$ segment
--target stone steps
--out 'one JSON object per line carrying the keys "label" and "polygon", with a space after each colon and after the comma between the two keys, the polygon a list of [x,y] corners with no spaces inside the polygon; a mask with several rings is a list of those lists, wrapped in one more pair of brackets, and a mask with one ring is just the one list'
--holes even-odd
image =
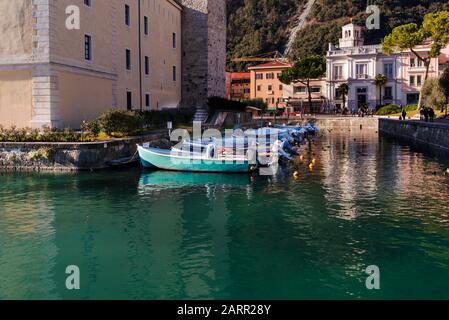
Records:
{"label": "stone steps", "polygon": [[195,114],[194,117],[194,122],[198,122],[205,123],[208,117],[208,111],[205,109],[197,109]]}

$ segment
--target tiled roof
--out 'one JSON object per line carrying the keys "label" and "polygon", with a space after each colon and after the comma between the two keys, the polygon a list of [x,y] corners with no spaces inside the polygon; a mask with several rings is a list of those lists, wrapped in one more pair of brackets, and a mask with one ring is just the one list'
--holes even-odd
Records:
{"label": "tiled roof", "polygon": [[281,68],[283,67],[288,68],[292,66],[289,62],[285,62],[280,60],[270,62],[261,64],[247,68],[250,70],[254,69],[267,68]]}
{"label": "tiled roof", "polygon": [[250,73],[248,72],[232,72],[234,73],[230,73],[231,80],[232,79],[249,79],[250,77]]}

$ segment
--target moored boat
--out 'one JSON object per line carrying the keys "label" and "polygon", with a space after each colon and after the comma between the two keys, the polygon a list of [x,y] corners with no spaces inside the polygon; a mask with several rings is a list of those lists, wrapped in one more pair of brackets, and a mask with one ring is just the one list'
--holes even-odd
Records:
{"label": "moored boat", "polygon": [[247,157],[238,157],[234,156],[230,157],[225,156],[216,153],[212,145],[208,147],[206,152],[202,154],[186,152],[145,147],[138,145],[138,151],[141,161],[143,167],[152,169],[156,168],[165,170],[191,172],[207,172],[211,173],[215,172],[226,173],[246,173],[251,171],[252,166]]}

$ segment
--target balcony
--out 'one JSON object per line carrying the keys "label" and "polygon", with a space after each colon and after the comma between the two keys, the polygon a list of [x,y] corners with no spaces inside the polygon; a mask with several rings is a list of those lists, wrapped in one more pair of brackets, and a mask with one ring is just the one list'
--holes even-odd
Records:
{"label": "balcony", "polygon": [[364,46],[358,47],[340,49],[336,48],[335,50],[329,51],[328,52],[328,56],[332,56],[351,55],[355,55],[378,54],[382,53],[381,45],[368,45]]}

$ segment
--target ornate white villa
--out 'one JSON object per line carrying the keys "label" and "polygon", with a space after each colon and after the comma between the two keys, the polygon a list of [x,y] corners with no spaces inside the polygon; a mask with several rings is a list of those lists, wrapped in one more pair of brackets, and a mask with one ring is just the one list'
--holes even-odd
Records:
{"label": "ornate white villa", "polygon": [[[346,82],[349,86],[349,92],[346,105],[350,111],[356,111],[360,106],[364,105],[371,109],[375,109],[377,105],[391,103],[404,106],[418,103],[419,93],[425,79],[425,67],[416,57],[413,53],[409,52],[396,53],[390,56],[384,55],[382,51],[382,45],[364,45],[363,28],[352,23],[342,27],[342,35],[338,45],[330,44],[326,59],[327,63],[327,74],[325,79],[314,80],[312,90],[315,112],[324,107],[335,106],[337,109],[343,107],[343,102],[337,91],[338,86]],[[284,86],[284,100],[288,101],[290,107],[307,102],[308,93],[304,84],[297,83],[292,86]],[[432,60],[429,72],[429,77],[436,77],[443,71],[449,60],[449,45],[442,52],[439,58]],[[375,79],[378,74],[384,74],[388,79],[388,83],[381,89],[375,84]],[[416,48],[416,51],[425,56],[430,49],[430,43]]]}

